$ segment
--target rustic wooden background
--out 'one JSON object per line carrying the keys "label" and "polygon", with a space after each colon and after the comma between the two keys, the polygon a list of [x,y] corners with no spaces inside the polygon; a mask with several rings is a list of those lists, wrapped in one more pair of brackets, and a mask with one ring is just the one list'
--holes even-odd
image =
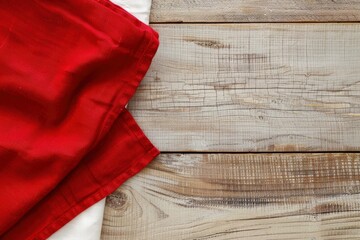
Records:
{"label": "rustic wooden background", "polygon": [[144,170],[127,182],[107,199],[102,240],[164,240],[275,239],[327,239],[360,239],[360,0],[153,0],[151,24],[160,34],[161,45],[147,76],[128,107],[147,135],[163,153]]}

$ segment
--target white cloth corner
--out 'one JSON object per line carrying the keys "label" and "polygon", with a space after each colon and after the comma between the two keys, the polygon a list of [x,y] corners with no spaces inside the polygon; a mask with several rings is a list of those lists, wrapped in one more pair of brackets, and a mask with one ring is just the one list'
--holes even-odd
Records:
{"label": "white cloth corner", "polygon": [[[84,211],[60,229],[51,236],[48,240],[99,240],[101,236],[101,230],[105,205],[105,198]],[[146,24],[150,23],[149,22],[149,18],[151,6],[151,0],[113,0],[112,2],[120,6]]]}
{"label": "white cloth corner", "polygon": [[101,230],[105,205],[105,199],[104,199],[84,211],[71,221],[59,230],[52,235],[49,240],[89,240],[99,240],[101,235]]}

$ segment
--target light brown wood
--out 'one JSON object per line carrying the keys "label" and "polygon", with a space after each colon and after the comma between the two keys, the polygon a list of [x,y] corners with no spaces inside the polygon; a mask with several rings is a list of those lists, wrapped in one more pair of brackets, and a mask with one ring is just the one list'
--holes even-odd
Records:
{"label": "light brown wood", "polygon": [[[267,1],[253,0],[153,0],[151,20],[153,26],[160,34],[161,45],[150,71],[128,107],[147,135],[161,151],[188,152],[187,154],[163,154],[139,174],[128,181],[107,199],[102,236],[102,240],[223,240],[227,239],[282,240],[308,239],[313,240],[360,239],[360,153],[329,153],[333,151],[360,151],[360,23],[323,23],[328,22],[360,22],[360,0],[354,0],[271,0]],[[239,154],[246,151],[266,152],[331,151],[328,153],[275,153]],[[218,154],[190,154],[208,151]],[[315,24],[304,22],[323,22]]]}
{"label": "light brown wood", "polygon": [[359,239],[360,233],[360,154],[307,154],[162,154],[139,174],[127,182],[107,199],[102,236],[102,240],[160,240],[209,239],[213,240],[228,239],[325,239]]}
{"label": "light brown wood", "polygon": [[360,21],[360,0],[281,0],[219,0],[215,1],[203,0],[153,0],[151,19],[152,22],[303,22],[354,21]]}
{"label": "light brown wood", "polygon": [[270,152],[285,151],[339,151],[360,150],[360,24],[237,24],[211,25],[162,24],[153,26],[160,34],[161,45],[147,76],[129,105],[129,109],[151,140],[163,151],[219,151],[260,151]]}

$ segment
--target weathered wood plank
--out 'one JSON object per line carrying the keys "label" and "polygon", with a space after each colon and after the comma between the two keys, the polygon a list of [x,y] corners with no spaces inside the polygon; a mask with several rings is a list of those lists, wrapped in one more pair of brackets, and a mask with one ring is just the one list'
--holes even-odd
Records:
{"label": "weathered wood plank", "polygon": [[136,95],[129,105],[130,110],[149,137],[163,151],[236,151],[343,151],[360,150],[360,24],[245,24],[205,25],[187,24],[163,25],[153,25],[160,34],[161,45],[151,68]]}
{"label": "weathered wood plank", "polygon": [[314,1],[306,0],[269,0],[265,1],[261,0],[220,0],[216,1],[202,0],[153,0],[151,19],[152,22],[241,22],[326,22],[333,21],[337,22],[342,21],[360,21],[360,0],[318,0]]}
{"label": "weathered wood plank", "polygon": [[183,155],[173,154],[162,154],[139,174],[127,182],[107,199],[103,229],[103,240],[136,240],[233,239],[325,239],[359,239],[360,233],[360,154],[309,154],[187,154]]}

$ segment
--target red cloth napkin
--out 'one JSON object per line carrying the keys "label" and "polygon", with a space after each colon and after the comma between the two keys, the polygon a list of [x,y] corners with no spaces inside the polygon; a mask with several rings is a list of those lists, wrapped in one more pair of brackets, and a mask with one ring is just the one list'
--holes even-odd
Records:
{"label": "red cloth napkin", "polygon": [[0,239],[45,239],[82,211],[112,192],[124,181],[139,171],[160,153],[150,142],[124,107],[131,97],[145,74],[158,47],[158,34],[119,7],[105,0],[0,0],[0,187]]}

